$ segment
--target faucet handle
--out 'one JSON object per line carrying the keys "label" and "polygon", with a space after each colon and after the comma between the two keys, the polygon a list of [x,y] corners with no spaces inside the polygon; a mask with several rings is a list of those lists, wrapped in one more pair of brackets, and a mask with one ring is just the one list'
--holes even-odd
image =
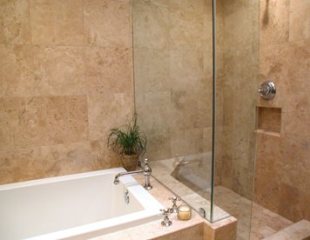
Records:
{"label": "faucet handle", "polygon": [[170,215],[170,209],[168,208],[164,209],[160,209],[160,210],[162,213],[162,215],[166,216]]}
{"label": "faucet handle", "polygon": [[144,160],[143,170],[145,175],[150,175],[152,171],[152,170],[148,162],[148,160],[146,157]]}
{"label": "faucet handle", "polygon": [[172,201],[172,207],[170,208],[170,212],[173,213],[177,213],[178,210],[177,201],[181,201],[182,200],[178,197],[175,196],[171,197],[168,199]]}
{"label": "faucet handle", "polygon": [[139,167],[141,167],[143,169],[146,163],[147,165],[148,163],[148,158],[143,158],[145,159],[139,159],[138,161]]}
{"label": "faucet handle", "polygon": [[169,197],[169,200],[172,200],[173,203],[177,203],[176,202],[181,200],[179,197],[175,196],[171,197]]}
{"label": "faucet handle", "polygon": [[165,208],[167,209],[160,209],[160,212],[161,210],[163,217],[164,215],[164,219],[161,221],[161,225],[167,227],[172,225],[172,221],[169,218],[170,213],[171,215],[171,209],[169,208]]}

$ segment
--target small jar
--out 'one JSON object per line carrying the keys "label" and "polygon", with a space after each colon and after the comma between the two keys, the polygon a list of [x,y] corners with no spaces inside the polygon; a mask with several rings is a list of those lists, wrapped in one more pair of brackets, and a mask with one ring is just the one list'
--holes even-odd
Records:
{"label": "small jar", "polygon": [[191,219],[191,208],[189,206],[185,205],[181,205],[181,207],[180,205],[178,209],[178,213],[177,215],[179,220],[187,220]]}

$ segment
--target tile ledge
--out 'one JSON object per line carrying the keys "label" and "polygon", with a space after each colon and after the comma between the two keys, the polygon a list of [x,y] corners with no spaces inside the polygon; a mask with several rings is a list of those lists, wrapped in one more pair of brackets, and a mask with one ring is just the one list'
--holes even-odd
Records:
{"label": "tile ledge", "polygon": [[254,132],[258,134],[262,134],[271,136],[276,137],[281,137],[281,134],[277,132],[263,130],[261,129],[256,129]]}

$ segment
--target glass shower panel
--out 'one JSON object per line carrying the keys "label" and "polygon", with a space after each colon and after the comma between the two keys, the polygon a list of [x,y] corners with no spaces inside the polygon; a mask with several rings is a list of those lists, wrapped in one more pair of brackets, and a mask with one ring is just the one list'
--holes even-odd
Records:
{"label": "glass shower panel", "polygon": [[151,161],[153,176],[179,196],[208,219],[210,219],[211,170],[212,118],[212,9],[211,0],[132,0],[133,26],[134,66],[135,92],[135,105],[139,124],[146,135],[148,141],[146,155]]}
{"label": "glass shower panel", "polygon": [[[217,0],[217,47],[216,51],[217,61],[217,67],[216,114],[215,161],[216,165],[214,193],[214,204],[224,210],[238,219],[238,224],[237,239],[250,239],[250,231],[251,221],[255,155],[255,135],[256,113],[257,86],[259,51],[258,46],[259,20],[259,1],[243,0]],[[217,220],[216,214],[213,220]]]}

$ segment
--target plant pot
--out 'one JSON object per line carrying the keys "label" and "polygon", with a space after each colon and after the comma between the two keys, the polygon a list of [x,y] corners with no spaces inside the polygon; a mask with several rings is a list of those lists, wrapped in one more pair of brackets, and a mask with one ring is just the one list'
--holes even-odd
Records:
{"label": "plant pot", "polygon": [[134,154],[136,155],[122,155],[122,164],[124,168],[128,171],[133,171],[137,169],[138,163],[138,158],[139,158],[138,154]]}

